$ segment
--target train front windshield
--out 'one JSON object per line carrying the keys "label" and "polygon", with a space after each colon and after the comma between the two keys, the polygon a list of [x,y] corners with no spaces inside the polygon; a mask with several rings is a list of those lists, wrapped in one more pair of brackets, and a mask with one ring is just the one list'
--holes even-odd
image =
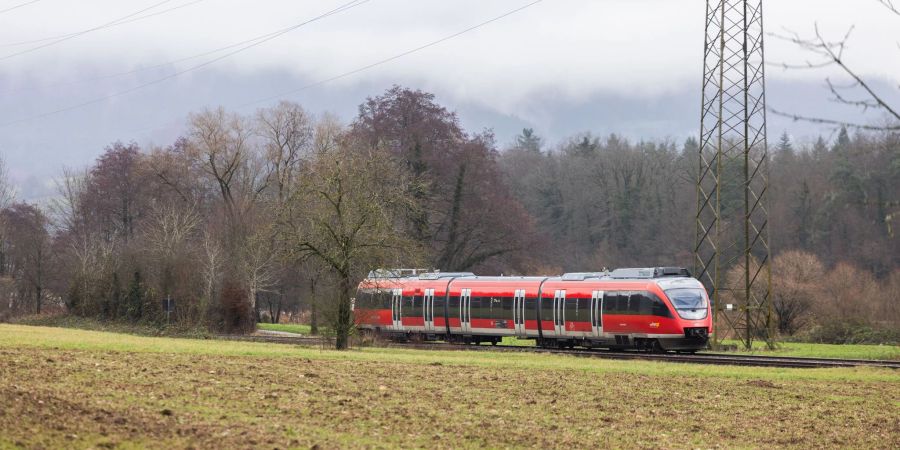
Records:
{"label": "train front windshield", "polygon": [[708,313],[708,305],[707,296],[704,290],[699,288],[679,288],[665,291],[677,313],[682,319],[689,320],[697,320],[706,318]]}

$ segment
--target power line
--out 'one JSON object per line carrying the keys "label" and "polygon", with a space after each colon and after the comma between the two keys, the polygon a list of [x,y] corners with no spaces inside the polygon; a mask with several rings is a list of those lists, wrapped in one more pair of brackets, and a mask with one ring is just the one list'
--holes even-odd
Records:
{"label": "power line", "polygon": [[[483,27],[487,25],[500,20],[542,2],[544,0],[536,0],[522,6],[462,30],[395,55],[355,69],[324,79],[303,86],[298,88],[256,100],[251,101],[237,106],[236,109],[242,109],[257,104],[280,98],[295,93],[305,90],[358,73],[395,60],[439,44],[459,36]],[[139,133],[160,128],[159,127],[147,128],[137,131]]]}
{"label": "power line", "polygon": [[148,7],[99,26],[77,32],[51,42],[14,53],[1,57],[0,56],[0,61],[6,60],[20,55],[30,53],[37,50],[52,46],[79,36],[95,31],[115,25],[119,22],[132,18],[145,12],[156,8],[172,1],[173,0],[163,0]]}
{"label": "power line", "polygon": [[[166,62],[122,72],[98,76],[67,82],[55,83],[42,86],[46,87],[68,86],[120,77],[157,69],[168,67],[172,65],[208,56],[239,47],[259,41],[277,37],[296,28],[296,25],[293,25],[260,35],[221,47]],[[1,92],[7,94],[38,89],[41,87],[29,87],[31,88],[13,89]]]}
{"label": "power line", "polygon": [[370,0],[353,0],[327,12],[319,15],[303,22],[270,34],[267,38],[254,42],[218,57],[158,79],[150,81],[126,90],[117,92],[101,97],[67,107],[6,123],[0,124],[0,127],[4,127],[69,111],[94,104],[117,97],[151,86],[212,64],[231,56],[262,44],[308,24],[345,11],[369,2]]}
{"label": "power line", "polygon": [[38,2],[42,0],[33,0],[13,6],[6,9],[0,10],[0,14],[1,14],[14,10],[18,9],[22,7],[30,5]]}
{"label": "power line", "polygon": [[[104,29],[135,22],[160,15],[202,2],[207,0],[194,0],[187,3],[175,6],[167,9],[142,16],[133,18],[129,20],[115,21],[107,26],[103,27],[97,27],[98,30],[102,28]],[[0,48],[14,47],[44,42],[64,38],[75,37],[86,30],[81,31],[69,33],[37,39],[8,43],[4,44],[0,44]]]}
{"label": "power line", "polygon": [[302,91],[333,81],[353,75],[364,71],[393,61],[428,48],[437,45],[505,18],[528,8],[544,0],[536,0],[527,4],[457,32],[395,55],[355,69],[287,91],[239,105],[238,109],[276,99]]}

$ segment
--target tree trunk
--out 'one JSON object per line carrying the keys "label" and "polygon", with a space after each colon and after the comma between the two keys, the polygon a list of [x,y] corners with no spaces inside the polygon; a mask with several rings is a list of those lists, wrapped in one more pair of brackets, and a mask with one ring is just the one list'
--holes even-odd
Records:
{"label": "tree trunk", "polygon": [[310,328],[311,326],[310,333],[312,335],[319,335],[318,324],[317,310],[316,306],[317,304],[316,293],[316,284],[315,280],[311,280],[310,289]]}
{"label": "tree trunk", "polygon": [[40,285],[36,287],[36,314],[41,314],[42,300],[42,288]]}
{"label": "tree trunk", "polygon": [[349,275],[342,275],[340,281],[337,317],[335,321],[336,350],[344,350],[349,348],[349,338],[353,325],[353,320],[351,308],[350,291],[350,285],[351,283]]}
{"label": "tree trunk", "polygon": [[276,309],[274,317],[274,323],[280,323],[280,317],[282,313],[283,307],[283,296],[284,298],[283,291],[278,294],[278,300]]}

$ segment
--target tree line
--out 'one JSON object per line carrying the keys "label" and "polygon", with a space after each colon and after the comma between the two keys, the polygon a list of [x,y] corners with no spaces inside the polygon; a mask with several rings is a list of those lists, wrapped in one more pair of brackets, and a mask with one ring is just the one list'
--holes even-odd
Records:
{"label": "tree line", "polygon": [[[579,135],[550,148],[531,130],[523,130],[514,143],[501,150],[490,131],[470,132],[461,127],[458,117],[425,92],[395,87],[360,104],[357,116],[346,126],[329,114],[315,115],[290,101],[246,115],[215,108],[190,115],[184,136],[166,147],[142,148],[133,143],[114,143],[86,170],[65,170],[57,180],[59,195],[46,205],[15,202],[6,178],[0,177],[0,316],[63,309],[72,314],[102,319],[201,326],[224,332],[246,332],[260,320],[281,320],[284,315],[301,314],[316,327],[324,322],[343,349],[352,330],[351,303],[357,280],[376,267],[422,267],[487,274],[551,274],[627,266],[690,265],[696,203],[697,142],[632,142],[617,136]],[[893,218],[900,209],[900,140],[896,133],[849,134],[844,129],[833,143],[793,144],[786,135],[773,152],[771,224],[775,263],[793,268],[773,271],[780,303],[779,317],[798,316],[780,330],[785,334],[811,333],[840,318],[840,308],[823,306],[824,286],[851,286],[850,282],[825,283],[827,277],[849,277],[861,287],[859,294],[843,289],[840,301],[860,303],[859,324],[874,329],[897,328],[898,315],[877,292],[898,287],[898,250]]]}

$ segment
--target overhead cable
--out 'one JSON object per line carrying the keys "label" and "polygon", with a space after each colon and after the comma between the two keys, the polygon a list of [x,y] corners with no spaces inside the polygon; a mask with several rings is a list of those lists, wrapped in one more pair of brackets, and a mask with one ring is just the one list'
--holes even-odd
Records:
{"label": "overhead cable", "polygon": [[4,56],[0,58],[0,62],[14,57],[33,52],[37,50],[49,47],[82,35],[105,28],[116,25],[117,23],[139,15],[145,12],[156,8],[172,1],[173,0],[164,0],[150,6],[107,23],[59,38],[50,42]]}
{"label": "overhead cable", "polygon": [[0,14],[15,10],[38,2],[42,0],[32,0],[27,2],[16,5],[2,10],[0,10]]}
{"label": "overhead cable", "polygon": [[300,23],[284,29],[264,39],[256,41],[218,57],[158,79],[153,80],[131,88],[77,104],[25,118],[0,124],[0,128],[54,115],[84,107],[127,94],[174,78],[184,74],[207,66],[231,56],[257,46],[289,32],[311,23],[348,10],[366,3],[372,0],[353,0],[327,12]]}
{"label": "overhead cable", "polygon": [[392,56],[357,68],[334,76],[311,83],[303,86],[239,105],[238,108],[242,108],[253,105],[277,99],[333,81],[347,77],[401,58],[447,41],[495,22],[542,2],[544,0],[537,0],[462,30]]}
{"label": "overhead cable", "polygon": [[[139,21],[164,14],[202,2],[207,0],[194,0],[189,2],[159,11],[126,20],[114,21],[105,26],[97,27],[95,31],[100,29],[104,29],[127,24]],[[75,32],[25,41],[13,42],[4,44],[0,44],[0,48],[4,48],[20,46],[56,40],[57,39],[74,37],[85,32],[85,30]]]}

